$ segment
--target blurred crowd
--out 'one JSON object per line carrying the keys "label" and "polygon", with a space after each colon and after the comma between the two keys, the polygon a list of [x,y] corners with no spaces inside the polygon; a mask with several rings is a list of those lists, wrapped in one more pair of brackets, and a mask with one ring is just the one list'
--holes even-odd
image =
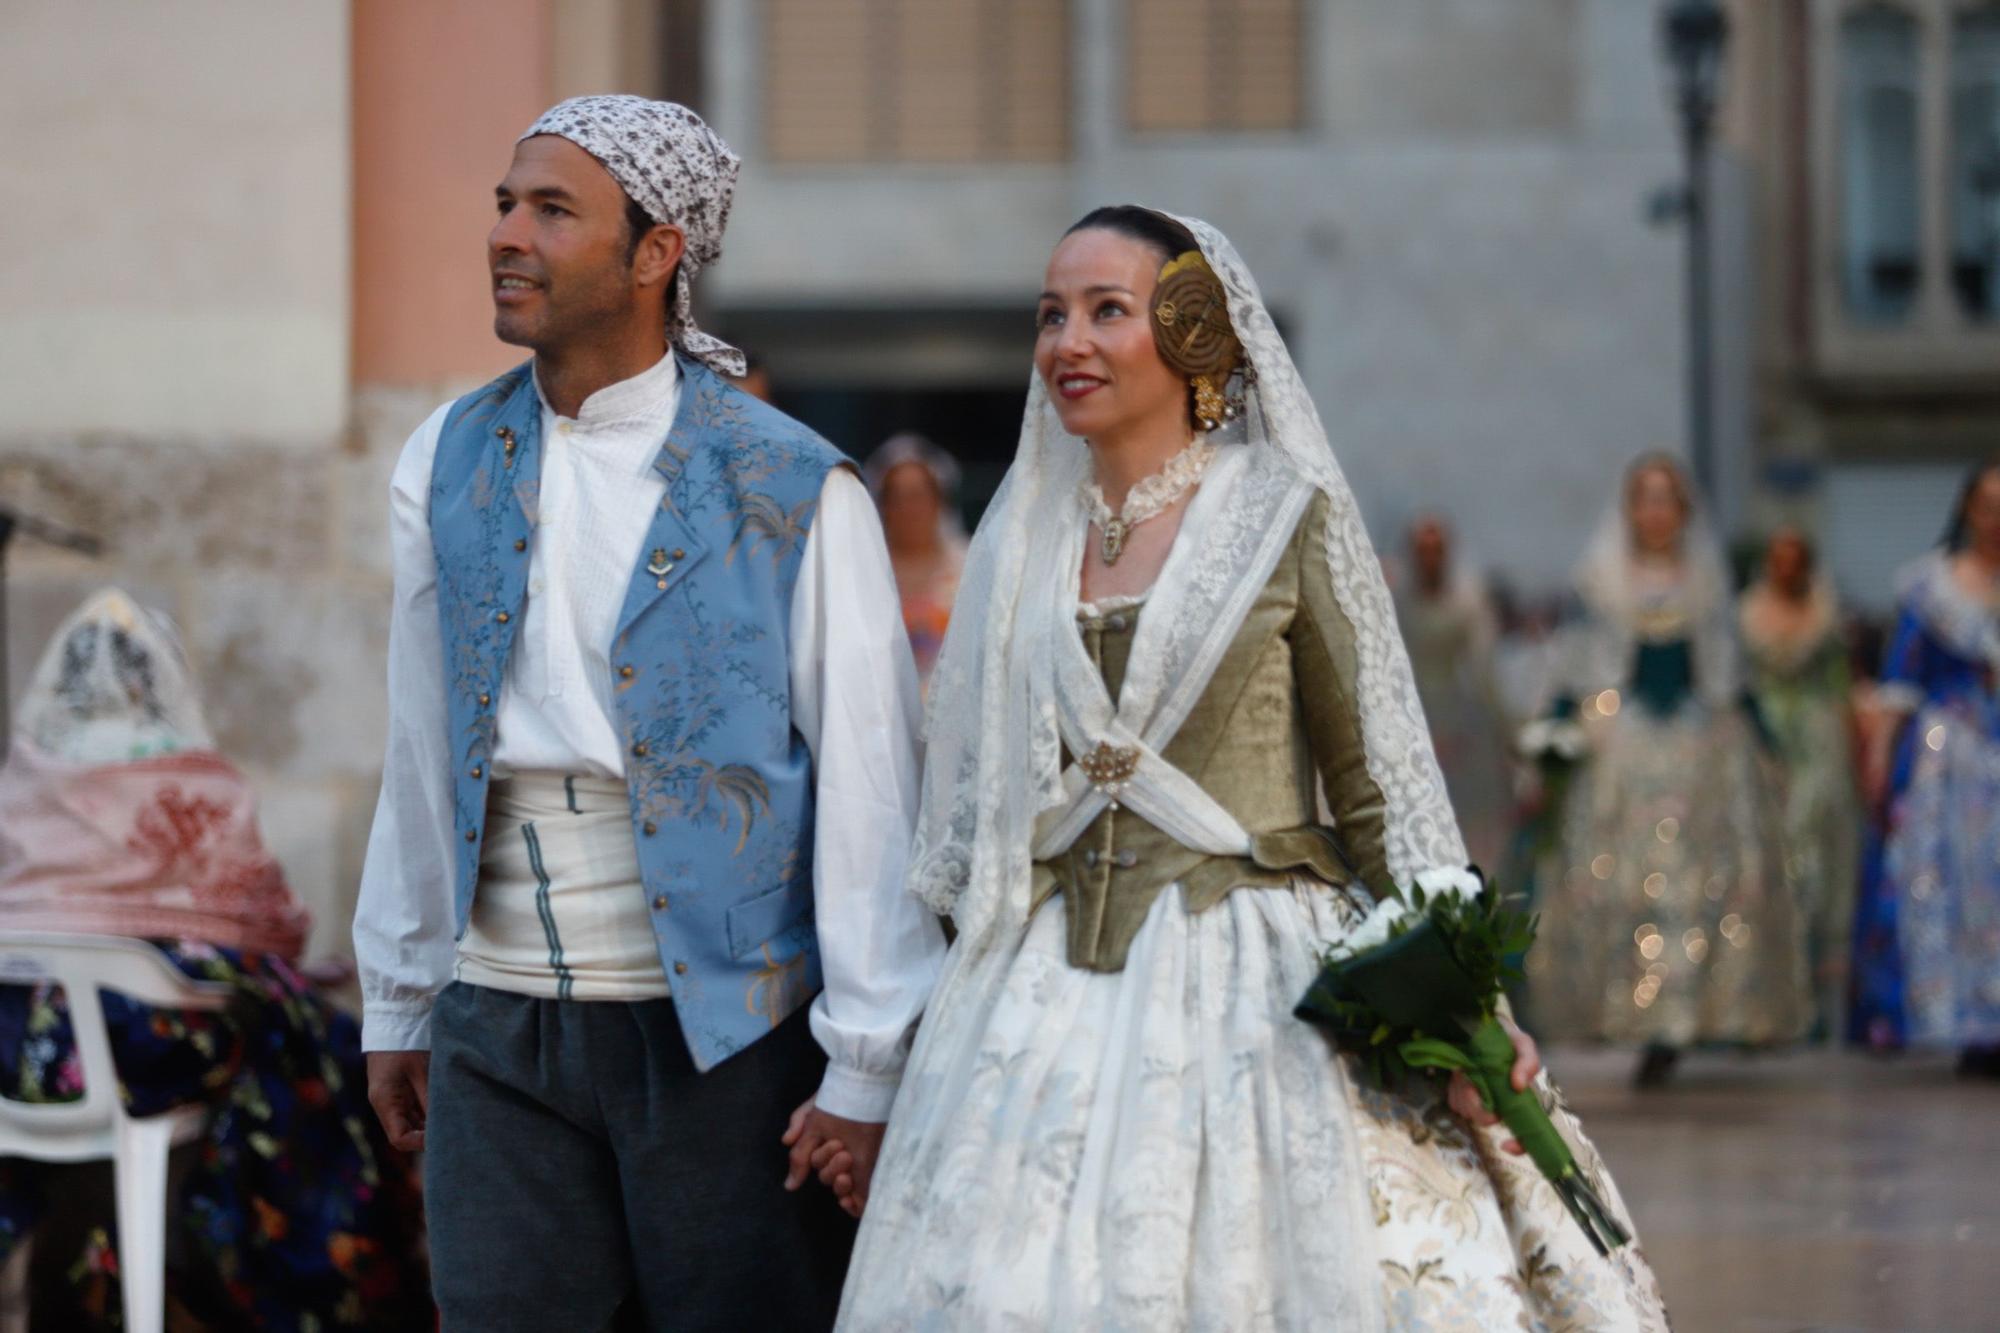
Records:
{"label": "blurred crowd", "polygon": [[1543,1036],[1637,1045],[1641,1086],[1664,1083],[1683,1048],[1713,1042],[1758,1049],[1810,1038],[1892,1051],[1907,1046],[1956,1048],[1963,1074],[1992,1077],[2000,1028],[2000,850],[1990,820],[2000,756],[1993,683],[2000,656],[1994,601],[2000,565],[2000,466],[1989,462],[1969,474],[1931,552],[1912,552],[1889,625],[1848,613],[1805,531],[1784,526],[1768,534],[1746,579],[1735,578],[1686,474],[1671,457],[1639,458],[1578,561],[1568,595],[1532,605],[1507,596],[1454,556],[1449,522],[1429,516],[1410,527],[1394,579],[1427,713],[1473,855],[1530,896],[1542,919],[1541,942],[1529,959],[1525,1005]]}

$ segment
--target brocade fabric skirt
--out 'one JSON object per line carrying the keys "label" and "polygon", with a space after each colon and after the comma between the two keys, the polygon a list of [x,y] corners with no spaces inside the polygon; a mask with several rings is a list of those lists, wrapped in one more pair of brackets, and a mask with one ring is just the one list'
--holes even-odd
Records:
{"label": "brocade fabric skirt", "polygon": [[[1016,937],[979,951],[955,944],[899,1095],[845,1290],[840,1327],[849,1330],[1091,1330],[1664,1329],[1657,1287],[1635,1244],[1608,1261],[1599,1257],[1532,1166],[1499,1150],[1501,1135],[1471,1131],[1430,1094],[1418,1100],[1361,1089],[1320,1032],[1292,1015],[1325,947],[1356,915],[1331,889],[1301,883],[1296,889],[1240,889],[1210,910],[1189,916],[1177,886],[1159,896],[1120,973],[1096,973],[1068,965],[1063,900],[1051,900]],[[1550,1092],[1545,1095],[1611,1209],[1624,1213],[1599,1159]]]}
{"label": "brocade fabric skirt", "polygon": [[1526,963],[1531,1030],[1548,1041],[1776,1044],[1804,1037],[1812,1019],[1805,914],[1788,864],[1782,780],[1742,712],[1687,706],[1662,719],[1633,704],[1594,732],[1592,753],[1568,792],[1560,871],[1542,876],[1540,936]]}

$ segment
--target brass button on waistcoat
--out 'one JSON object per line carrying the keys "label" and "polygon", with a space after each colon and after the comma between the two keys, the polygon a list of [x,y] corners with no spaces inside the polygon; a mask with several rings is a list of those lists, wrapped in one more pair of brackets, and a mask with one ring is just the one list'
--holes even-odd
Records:
{"label": "brass button on waistcoat", "polygon": [[525,539],[518,539],[513,543],[513,547],[516,552],[526,551],[527,543]]}
{"label": "brass button on waistcoat", "polygon": [[655,911],[663,911],[667,909],[668,901],[665,895],[658,895],[653,900],[652,904]]}
{"label": "brass button on waistcoat", "polygon": [[483,778],[483,766],[476,765],[470,771],[470,777],[475,780]]}
{"label": "brass button on waistcoat", "polygon": [[657,824],[652,821],[646,821],[643,825],[643,833],[647,836],[652,836],[656,834],[658,830]]}
{"label": "brass button on waistcoat", "polygon": [[477,840],[477,831],[473,829],[467,829],[464,836],[466,841],[469,843]]}
{"label": "brass button on waistcoat", "polygon": [[645,757],[649,752],[649,746],[643,741],[634,744],[631,748],[631,754],[636,757]]}
{"label": "brass button on waistcoat", "polygon": [[481,693],[478,697],[478,702],[481,707],[488,706],[491,702],[489,693]]}
{"label": "brass button on waistcoat", "polygon": [[688,964],[683,961],[677,961],[674,966],[676,974],[681,975],[685,975],[688,970]]}
{"label": "brass button on waistcoat", "polygon": [[634,674],[634,668],[628,664],[619,669],[620,678],[628,679],[632,678]]}
{"label": "brass button on waistcoat", "polygon": [[497,612],[496,619],[499,623],[505,624],[510,622],[511,618],[510,614],[505,611]]}

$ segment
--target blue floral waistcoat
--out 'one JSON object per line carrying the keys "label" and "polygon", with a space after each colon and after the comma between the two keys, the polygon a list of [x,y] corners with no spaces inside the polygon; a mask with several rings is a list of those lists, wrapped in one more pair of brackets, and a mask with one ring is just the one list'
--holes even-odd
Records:
{"label": "blue floral waistcoat", "polygon": [[[680,407],[654,465],[668,483],[623,601],[610,654],[644,894],[686,1042],[703,1071],[755,1042],[812,997],[822,985],[812,894],[813,789],[811,755],[790,714],[789,616],[801,556],[825,476],[844,456],[800,424],[744,393],[699,363],[682,357]],[[463,936],[475,893],[503,676],[524,608],[540,481],[542,408],[529,363],[455,403],[446,417],[433,466],[428,512],[437,565],[450,750],[455,756],[456,930]]]}

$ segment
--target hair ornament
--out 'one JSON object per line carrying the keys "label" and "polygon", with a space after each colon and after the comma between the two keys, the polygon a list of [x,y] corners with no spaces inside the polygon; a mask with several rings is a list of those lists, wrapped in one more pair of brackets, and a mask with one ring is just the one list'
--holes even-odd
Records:
{"label": "hair ornament", "polygon": [[1203,429],[1212,431],[1241,413],[1240,396],[1228,396],[1224,390],[1233,374],[1245,369],[1241,343],[1230,321],[1224,287],[1199,250],[1189,250],[1169,261],[1161,270],[1154,297],[1154,337],[1160,355],[1169,368],[1191,381],[1195,417]]}

